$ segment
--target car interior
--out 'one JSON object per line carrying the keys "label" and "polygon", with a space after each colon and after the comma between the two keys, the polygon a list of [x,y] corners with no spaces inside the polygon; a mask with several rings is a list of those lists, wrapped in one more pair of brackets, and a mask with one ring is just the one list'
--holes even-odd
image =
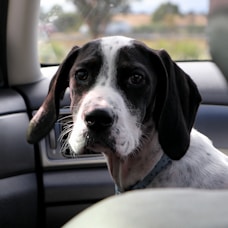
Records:
{"label": "car interior", "polygon": [[[59,66],[55,64],[40,64],[37,47],[37,28],[39,21],[40,0],[0,0],[0,7],[0,106],[0,218],[0,227],[60,227],[85,209],[104,199],[115,195],[114,184],[109,174],[104,157],[100,154],[87,154],[71,158],[67,148],[63,153],[61,149],[64,145],[64,138],[59,142],[59,138],[64,128],[67,117],[70,113],[69,104],[70,106],[69,90],[64,96],[61,102],[59,119],[46,137],[36,144],[32,145],[26,141],[26,132],[30,120],[42,103],[47,93],[51,79]],[[212,37],[210,42],[213,60],[205,60],[177,61],[177,63],[196,83],[202,96],[202,103],[199,108],[194,127],[210,138],[215,146],[224,153],[228,154],[228,104],[227,63],[220,64],[220,59],[224,60],[224,57],[218,57],[227,47],[226,41],[220,51],[216,52],[220,37]],[[83,218],[90,221],[91,216],[96,217],[96,207],[94,212]],[[213,32],[214,27],[209,27],[209,35],[219,35],[219,32]],[[214,21],[216,17],[212,14],[209,24],[215,25]],[[225,195],[216,194],[220,197],[219,202],[223,202]],[[117,201],[116,206],[126,201]],[[190,201],[192,195],[187,192]],[[151,189],[150,193],[146,191],[145,194],[153,194]],[[213,204],[208,204],[208,207],[213,207]],[[104,207],[108,210],[111,205]],[[129,203],[129,208],[134,206]],[[129,216],[127,212],[125,219]],[[165,194],[162,190],[160,194]],[[102,212],[97,209],[97,213]],[[224,15],[226,19],[228,14]]]}

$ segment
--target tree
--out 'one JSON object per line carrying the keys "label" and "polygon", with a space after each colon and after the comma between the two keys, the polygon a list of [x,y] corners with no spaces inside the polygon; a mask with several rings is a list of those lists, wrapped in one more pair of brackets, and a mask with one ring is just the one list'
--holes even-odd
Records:
{"label": "tree", "polygon": [[40,21],[45,24],[49,24],[50,23],[54,25],[57,29],[57,30],[61,32],[76,31],[78,28],[80,24],[81,17],[79,16],[77,12],[65,12],[61,6],[57,4],[54,4],[50,10],[48,10],[48,11],[41,8],[40,13]]}
{"label": "tree", "polygon": [[79,27],[81,19],[82,18],[75,13],[64,13],[60,15],[59,15],[57,19],[53,21],[54,24],[58,30],[58,31],[62,32],[77,31]]}
{"label": "tree", "polygon": [[168,3],[161,4],[155,11],[153,15],[153,21],[155,22],[159,22],[163,20],[168,15],[179,15],[180,13],[178,6],[178,5],[173,4],[168,2]]}
{"label": "tree", "polygon": [[40,15],[40,20],[45,23],[48,23],[54,21],[58,16],[59,18],[59,15],[63,14],[63,10],[61,6],[57,4],[56,4],[47,12],[45,12],[45,10],[41,8]]}
{"label": "tree", "polygon": [[105,30],[113,15],[113,13],[120,12],[123,10],[125,11],[128,9],[127,0],[103,0],[105,1],[97,0],[69,0],[74,3],[78,10],[78,12],[82,17],[84,19],[90,30],[91,35],[95,38],[104,33]]}

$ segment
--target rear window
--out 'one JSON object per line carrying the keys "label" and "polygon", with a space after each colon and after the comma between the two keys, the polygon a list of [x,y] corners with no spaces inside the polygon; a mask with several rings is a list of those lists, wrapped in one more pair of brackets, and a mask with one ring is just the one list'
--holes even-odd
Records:
{"label": "rear window", "polygon": [[170,1],[158,0],[154,1],[148,0],[115,0],[111,1],[91,0],[61,0],[57,1],[51,0],[41,0],[40,11],[38,49],[39,47],[39,59],[41,63],[47,64],[60,63],[69,51],[72,46],[76,45],[80,46],[89,40],[103,36],[118,35],[122,35],[135,38],[144,42],[150,47],[154,49],[166,49],[170,54],[174,60],[205,60],[211,58],[209,52],[206,33],[209,7],[209,0],[192,1],[184,0],[174,0]]}

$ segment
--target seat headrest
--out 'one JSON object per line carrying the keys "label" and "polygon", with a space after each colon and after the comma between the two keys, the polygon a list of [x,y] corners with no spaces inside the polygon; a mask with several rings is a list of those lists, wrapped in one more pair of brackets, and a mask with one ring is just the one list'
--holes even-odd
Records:
{"label": "seat headrest", "polygon": [[228,27],[228,1],[224,0],[210,0],[210,9],[208,25],[208,39],[210,51],[213,61],[215,62],[222,72],[227,80],[228,82]]}

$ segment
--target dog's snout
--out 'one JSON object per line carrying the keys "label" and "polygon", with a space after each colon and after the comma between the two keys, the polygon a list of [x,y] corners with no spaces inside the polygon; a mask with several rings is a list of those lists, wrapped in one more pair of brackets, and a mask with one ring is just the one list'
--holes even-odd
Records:
{"label": "dog's snout", "polygon": [[88,128],[92,130],[97,131],[104,130],[109,128],[113,125],[114,121],[114,113],[109,109],[96,109],[94,110],[89,112],[85,114],[85,122]]}

